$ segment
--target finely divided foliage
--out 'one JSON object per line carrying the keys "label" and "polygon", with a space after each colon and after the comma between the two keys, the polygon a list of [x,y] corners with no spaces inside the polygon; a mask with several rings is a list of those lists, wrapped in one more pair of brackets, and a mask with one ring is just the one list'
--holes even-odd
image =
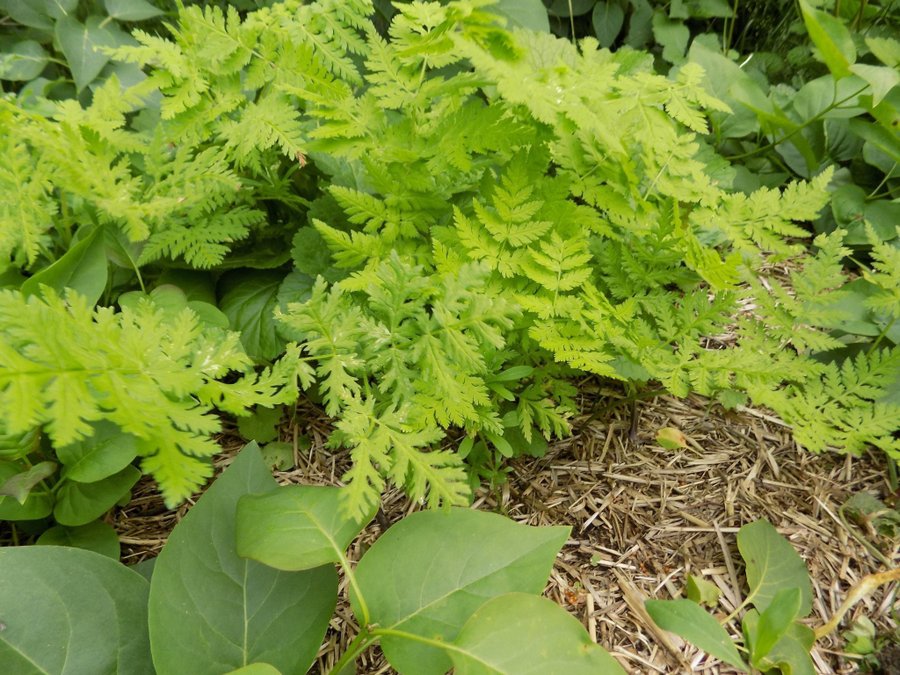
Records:
{"label": "finely divided foliage", "polygon": [[[317,280],[300,294],[283,285],[278,294],[278,332],[297,343],[269,372],[254,377],[233,333],[206,335],[187,314],[164,326],[149,307],[136,313],[89,309],[74,295],[30,300],[6,291],[0,345],[11,355],[0,372],[10,432],[45,424],[54,443],[83,437],[86,422],[106,417],[147,442],[145,464],[176,502],[206,475],[191,455],[208,456],[211,407],[237,413],[245,406],[286,402],[295,380],[316,387],[328,413],[338,418],[331,444],[350,448],[354,461],[344,506],[349,514],[368,513],[388,479],[431,505],[465,503],[469,487],[461,457],[437,446],[452,427],[482,439],[501,456],[523,451],[509,439],[564,435],[574,407],[570,376],[580,371],[631,382],[657,381],[677,396],[696,391],[732,407],[750,398],[771,407],[796,427],[798,440],[814,450],[832,447],[858,453],[867,443],[900,452],[890,421],[900,412],[885,392],[900,357],[896,349],[875,349],[833,365],[809,357],[839,345],[827,330],[843,319],[840,232],[818,238],[816,256],[804,255],[802,222],[825,206],[830,172],[780,191],[733,192],[728,168],[705,143],[706,113],[729,110],[703,88],[700,66],[688,63],[667,78],[654,73],[650,56],[626,49],[611,54],[589,38],[577,46],[545,34],[503,31],[485,0],[401,4],[385,40],[371,23],[372,3],[362,0],[285,1],[241,17],[235,9],[184,7],[168,39],[136,31],[137,44],[107,50],[114,59],[142,65],[147,77],[124,92],[115,77],[95,91],[90,106],[0,100],[0,120],[12,130],[0,142],[11,162],[0,171],[0,187],[15,200],[0,207],[0,253],[10,270],[36,271],[59,257],[79,224],[107,228],[130,253],[135,271],[178,266],[284,268],[289,248],[295,272]],[[152,430],[128,417],[113,385],[92,383],[121,367],[109,359],[135,330],[147,337],[152,355],[174,340],[180,350],[128,371],[166,411]],[[897,318],[896,249],[874,246],[868,304]],[[37,311],[49,325],[98,333],[96,342],[72,337],[69,354],[43,354],[45,337],[31,333],[20,317]],[[61,373],[63,357],[98,363],[37,380],[31,365]],[[775,260],[793,269],[789,285],[772,278]],[[64,405],[57,394],[63,382],[82,395]],[[235,384],[216,382],[231,369],[246,374]],[[198,343],[211,352],[208,365],[197,367]]]}

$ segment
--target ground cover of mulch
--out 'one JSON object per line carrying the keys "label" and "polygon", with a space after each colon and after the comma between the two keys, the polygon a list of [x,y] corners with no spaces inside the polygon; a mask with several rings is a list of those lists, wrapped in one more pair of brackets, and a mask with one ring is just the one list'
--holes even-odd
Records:
{"label": "ground cover of mulch", "polygon": [[[680,597],[686,574],[699,575],[721,588],[720,617],[739,604],[745,588],[734,536],[740,526],[765,517],[785,535],[807,563],[813,582],[814,596],[811,626],[822,624],[838,609],[849,589],[867,574],[900,566],[900,548],[881,552],[887,566],[854,537],[838,510],[850,495],[864,490],[884,499],[889,489],[883,457],[848,458],[835,455],[814,455],[796,447],[787,428],[778,420],[756,409],[730,413],[698,397],[682,400],[662,396],[637,403],[637,425],[620,393],[586,381],[581,386],[585,415],[575,421],[573,437],[553,444],[544,458],[516,460],[507,484],[493,490],[484,487],[477,495],[476,508],[497,511],[529,525],[570,525],[573,533],[557,560],[545,593],[580,619],[593,638],[632,673],[736,672],[711,660],[675,636],[655,628],[643,608],[644,599]],[[282,440],[295,440],[296,469],[276,474],[281,483],[335,484],[349,465],[348,455],[324,448],[329,422],[314,406],[302,404],[282,430]],[[115,513],[114,521],[123,545],[123,562],[130,564],[154,555],[189,505],[167,512],[150,480],[144,480],[135,491],[135,500]],[[897,584],[890,584],[858,603],[846,616],[841,629],[858,616],[868,616],[883,634],[897,631]],[[313,672],[326,672],[354,636],[357,628],[346,602],[340,602]],[[836,634],[817,642],[812,653],[817,673],[857,673],[858,662],[840,651],[843,641]],[[383,526],[417,509],[400,491],[385,494],[381,524],[374,520],[349,552],[352,560],[381,533]],[[662,450],[653,439],[661,427],[677,427],[689,438],[686,449]],[[375,648],[361,658],[358,672],[372,674],[393,672]],[[240,443],[226,433],[220,467],[229,462]],[[309,449],[296,440],[306,436],[312,442]]]}

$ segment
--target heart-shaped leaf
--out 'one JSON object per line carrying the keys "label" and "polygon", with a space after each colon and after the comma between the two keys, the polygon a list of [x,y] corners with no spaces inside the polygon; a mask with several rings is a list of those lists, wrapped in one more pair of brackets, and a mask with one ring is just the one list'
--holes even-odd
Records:
{"label": "heart-shaped leaf", "polygon": [[284,572],[238,556],[235,543],[235,514],[238,501],[243,495],[265,493],[277,488],[275,481],[267,469],[255,444],[247,445],[173,531],[153,570],[149,607],[149,621],[154,664],[159,675],[211,675],[230,671],[253,662],[266,663],[285,673],[305,673],[315,657],[337,599],[337,576],[333,567],[327,566],[303,572]]}
{"label": "heart-shaped leaf", "polygon": [[[382,535],[360,561],[356,571],[357,582],[369,610],[369,620],[380,627],[413,633],[437,640],[452,641],[476,609],[489,599],[510,592],[541,593],[556,555],[568,537],[568,527],[529,527],[517,524],[499,515],[464,509],[455,509],[448,512],[431,511],[415,513],[394,525]],[[400,638],[384,636],[381,641],[382,648],[391,665],[401,673],[420,675],[443,675],[452,665],[448,656],[440,649]],[[363,617],[358,597],[351,593],[351,603],[357,617]]]}
{"label": "heart-shaped leaf", "polygon": [[294,571],[309,569],[342,561],[345,550],[374,515],[374,509],[361,523],[343,517],[340,505],[342,489],[320,486],[287,486],[265,494],[243,496],[239,501],[237,515],[237,548],[239,555],[257,560],[277,569]]}
{"label": "heart-shaped leaf", "polygon": [[3,628],[0,632],[0,661],[4,673],[117,673],[123,675],[152,675],[154,671],[150,658],[147,625],[147,601],[149,585],[143,577],[108,557],[83,549],[52,546],[0,548],[0,600]]}
{"label": "heart-shaped leaf", "polygon": [[592,641],[578,620],[553,602],[543,597],[519,593],[509,593],[490,600],[480,607],[464,625],[454,643],[456,649],[450,652],[455,668],[454,675],[519,675],[523,673],[558,673],[568,675],[624,675],[625,671],[609,654]]}

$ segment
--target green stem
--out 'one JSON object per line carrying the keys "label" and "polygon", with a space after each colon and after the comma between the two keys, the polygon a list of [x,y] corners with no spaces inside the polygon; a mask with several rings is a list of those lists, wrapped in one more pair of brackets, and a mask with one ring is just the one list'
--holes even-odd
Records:
{"label": "green stem", "polygon": [[881,181],[870,193],[866,198],[866,200],[872,200],[879,190],[885,185],[896,168],[897,168],[898,162],[895,161],[892,166],[885,174]]}
{"label": "green stem", "polygon": [[381,637],[384,636],[395,637],[412,641],[431,646],[442,650],[456,652],[465,655],[470,658],[474,658],[473,654],[451,643],[442,640],[429,638],[419,635],[393,629],[376,629],[372,631],[372,635]]}
{"label": "green stem", "polygon": [[570,19],[571,37],[572,43],[575,44],[576,42],[575,25],[574,21],[573,8],[572,0],[568,0],[569,18]]}
{"label": "green stem", "polygon": [[733,39],[734,29],[736,22],[740,0],[735,0],[732,15],[729,23],[728,23],[726,40],[724,45],[724,53],[727,54],[731,47]]}
{"label": "green stem", "polygon": [[364,627],[369,625],[370,621],[370,613],[366,602],[359,586],[353,570],[348,559],[342,550],[336,546],[335,549],[339,556],[339,563],[342,568],[350,586],[356,596],[359,605],[361,616],[361,625]]}
{"label": "green stem", "polygon": [[338,675],[351,664],[354,663],[358,656],[366,650],[376,639],[365,627],[361,631],[354,639],[329,672],[329,675]]}
{"label": "green stem", "polygon": [[814,122],[820,119],[829,112],[837,108],[844,103],[854,98],[867,89],[870,86],[867,84],[858,90],[842,99],[835,101],[824,109],[795,128],[781,138],[751,151],[738,155],[726,156],[725,158],[730,161],[738,160],[757,155],[767,151],[773,148],[791,138],[808,126]]}

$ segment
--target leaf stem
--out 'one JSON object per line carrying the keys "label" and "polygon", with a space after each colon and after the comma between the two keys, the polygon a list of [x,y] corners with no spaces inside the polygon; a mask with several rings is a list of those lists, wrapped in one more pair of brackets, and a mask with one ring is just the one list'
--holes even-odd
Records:
{"label": "leaf stem", "polygon": [[[377,628],[372,631],[372,635],[381,637],[382,636],[396,637],[424,644],[447,651],[463,654],[470,658],[477,659],[471,652],[467,651],[452,643],[437,639],[429,638],[413,633],[392,629],[385,629]],[[483,663],[479,658],[478,662]]]}
{"label": "leaf stem", "polygon": [[777,146],[791,138],[814,122],[820,119],[829,112],[837,108],[844,103],[854,98],[867,89],[870,85],[866,85],[849,95],[839,100],[834,101],[821,111],[815,115],[809,118],[779,139],[758,147],[753,150],[737,155],[726,156],[725,159],[730,161],[747,158],[769,150]]}
{"label": "leaf stem", "polygon": [[335,547],[339,557],[339,562],[350,585],[353,592],[356,596],[359,604],[361,616],[361,626],[368,626],[370,622],[370,613],[366,602],[359,586],[353,569],[346,555],[339,548]]}

